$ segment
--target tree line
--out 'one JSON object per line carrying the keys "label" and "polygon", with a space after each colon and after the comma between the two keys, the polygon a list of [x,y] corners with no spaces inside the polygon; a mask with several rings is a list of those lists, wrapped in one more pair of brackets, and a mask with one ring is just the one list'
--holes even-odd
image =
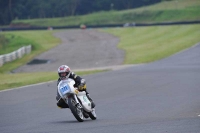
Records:
{"label": "tree line", "polygon": [[135,8],[152,4],[162,1],[163,0],[0,0],[0,25],[8,25],[12,20],[17,19],[24,19],[45,18],[64,17],[78,15],[82,15],[100,11],[118,10],[122,10]]}

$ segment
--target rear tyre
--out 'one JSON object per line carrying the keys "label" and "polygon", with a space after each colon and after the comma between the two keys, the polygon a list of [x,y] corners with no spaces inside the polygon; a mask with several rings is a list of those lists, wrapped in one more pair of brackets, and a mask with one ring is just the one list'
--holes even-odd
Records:
{"label": "rear tyre", "polygon": [[70,108],[72,113],[74,116],[79,122],[83,122],[84,121],[83,110],[79,105],[78,107],[76,102],[73,98],[69,98],[68,101],[69,108]]}

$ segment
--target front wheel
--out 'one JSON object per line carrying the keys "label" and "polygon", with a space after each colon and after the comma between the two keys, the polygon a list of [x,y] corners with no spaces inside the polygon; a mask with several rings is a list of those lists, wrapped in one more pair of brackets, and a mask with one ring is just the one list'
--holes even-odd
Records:
{"label": "front wheel", "polygon": [[68,104],[71,111],[74,116],[79,122],[83,122],[84,120],[83,111],[81,107],[79,105],[78,107],[76,102],[73,98],[69,98],[68,100]]}
{"label": "front wheel", "polygon": [[95,109],[93,109],[93,111],[88,113],[90,118],[93,120],[96,120],[97,116],[96,115]]}

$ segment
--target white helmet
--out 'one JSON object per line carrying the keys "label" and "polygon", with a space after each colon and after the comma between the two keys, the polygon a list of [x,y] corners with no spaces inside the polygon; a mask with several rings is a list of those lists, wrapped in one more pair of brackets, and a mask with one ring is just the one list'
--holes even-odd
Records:
{"label": "white helmet", "polygon": [[58,74],[61,79],[64,79],[69,77],[70,73],[70,68],[66,65],[61,65],[58,69]]}

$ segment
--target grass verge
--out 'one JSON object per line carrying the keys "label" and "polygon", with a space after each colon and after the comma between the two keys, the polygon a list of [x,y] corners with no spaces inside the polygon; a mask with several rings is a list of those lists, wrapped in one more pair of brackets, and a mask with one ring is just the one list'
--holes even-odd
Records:
{"label": "grass verge", "polygon": [[[38,31],[23,31],[5,32],[1,33],[8,39],[7,47],[6,45],[6,50],[2,47],[0,48],[0,52],[1,54],[5,54],[13,51],[16,50],[22,46],[31,44],[33,48],[31,54],[25,56],[12,62],[7,63],[0,67],[0,90],[2,90],[19,87],[22,86],[33,84],[54,80],[58,79],[57,72],[45,72],[25,73],[10,73],[12,70],[20,66],[25,64],[37,55],[46,51],[56,46],[60,43],[60,39],[54,37],[53,34],[54,33],[58,31],[48,31],[40,30]],[[100,72],[105,71],[107,70],[96,70],[98,71],[93,71],[75,72],[79,75],[86,75]]]}
{"label": "grass verge", "polygon": [[[118,46],[121,49],[125,50],[126,54],[124,63],[129,64],[146,63],[161,59],[169,56],[184,49],[188,48],[192,46],[200,41],[199,34],[200,36],[200,25],[178,25],[174,26],[160,26],[142,27],[120,28],[112,28],[102,29],[99,31],[110,33],[120,38],[120,42]],[[1,74],[0,75],[0,90],[12,88],[32,84],[49,81],[57,79],[57,72],[39,73],[25,73],[13,74],[5,73],[17,67],[26,63],[39,53],[43,52],[57,45],[60,40],[52,36],[53,32],[45,31],[21,31],[19,32],[9,32],[9,34],[13,34],[17,36],[21,36],[34,42],[38,48],[29,55],[27,55],[21,59],[15,61],[10,63],[5,64],[3,67],[0,67]],[[88,71],[86,72],[76,72],[77,74],[82,75],[90,74],[99,72],[103,71]]]}
{"label": "grass verge", "polygon": [[123,24],[129,22],[135,22],[139,23],[140,22],[144,23],[149,22],[161,22],[182,21],[189,21],[200,20],[200,1],[198,0],[172,0],[168,1],[163,1],[163,2],[152,5],[134,9],[119,11],[109,11],[107,12],[103,11],[86,15],[78,16],[73,16],[57,18],[32,19],[16,20],[12,21],[13,25],[18,23],[22,24],[26,24],[36,26],[78,26],[82,24],[91,25],[113,24]]}
{"label": "grass verge", "polygon": [[120,38],[120,42],[118,46],[121,49],[125,50],[126,56],[125,54],[125,59],[124,63],[127,64],[133,64],[146,63],[162,59],[182,50],[190,47],[200,42],[200,36],[199,38],[200,32],[200,24],[195,24],[197,25],[187,25],[165,26],[158,26],[144,27],[122,28],[114,28],[101,30],[101,31],[110,33]]}
{"label": "grass verge", "polygon": [[16,50],[22,46],[31,44],[32,46],[32,50],[31,54],[27,55],[26,55],[22,58],[9,63],[4,64],[1,68],[0,66],[0,73],[5,73],[9,72],[14,69],[22,65],[23,65],[29,61],[34,57],[37,55],[42,53],[56,46],[61,42],[60,39],[56,38],[52,35],[55,31],[52,31],[42,30],[40,31],[20,31],[6,32],[2,32],[3,35],[7,37],[9,43],[7,44],[6,49],[0,48],[0,52],[1,54],[4,53],[12,52],[12,51]]}
{"label": "grass verge", "polygon": [[1,41],[0,44],[0,55],[10,53],[24,46],[26,46],[30,44],[34,45],[33,46],[33,50],[35,47],[35,46],[32,41],[29,40],[20,36],[16,36],[11,34],[5,34],[1,36],[4,37],[4,39],[2,38],[0,41]]}
{"label": "grass verge", "polygon": [[[44,82],[57,80],[58,77],[57,72],[37,72],[35,73],[24,73],[8,74],[1,74],[0,77],[0,90],[11,89],[9,88],[14,88],[27,85],[39,83]],[[98,70],[94,71],[88,71],[80,72],[76,72],[76,74],[81,75],[85,75],[92,74],[105,71],[106,70]]]}

